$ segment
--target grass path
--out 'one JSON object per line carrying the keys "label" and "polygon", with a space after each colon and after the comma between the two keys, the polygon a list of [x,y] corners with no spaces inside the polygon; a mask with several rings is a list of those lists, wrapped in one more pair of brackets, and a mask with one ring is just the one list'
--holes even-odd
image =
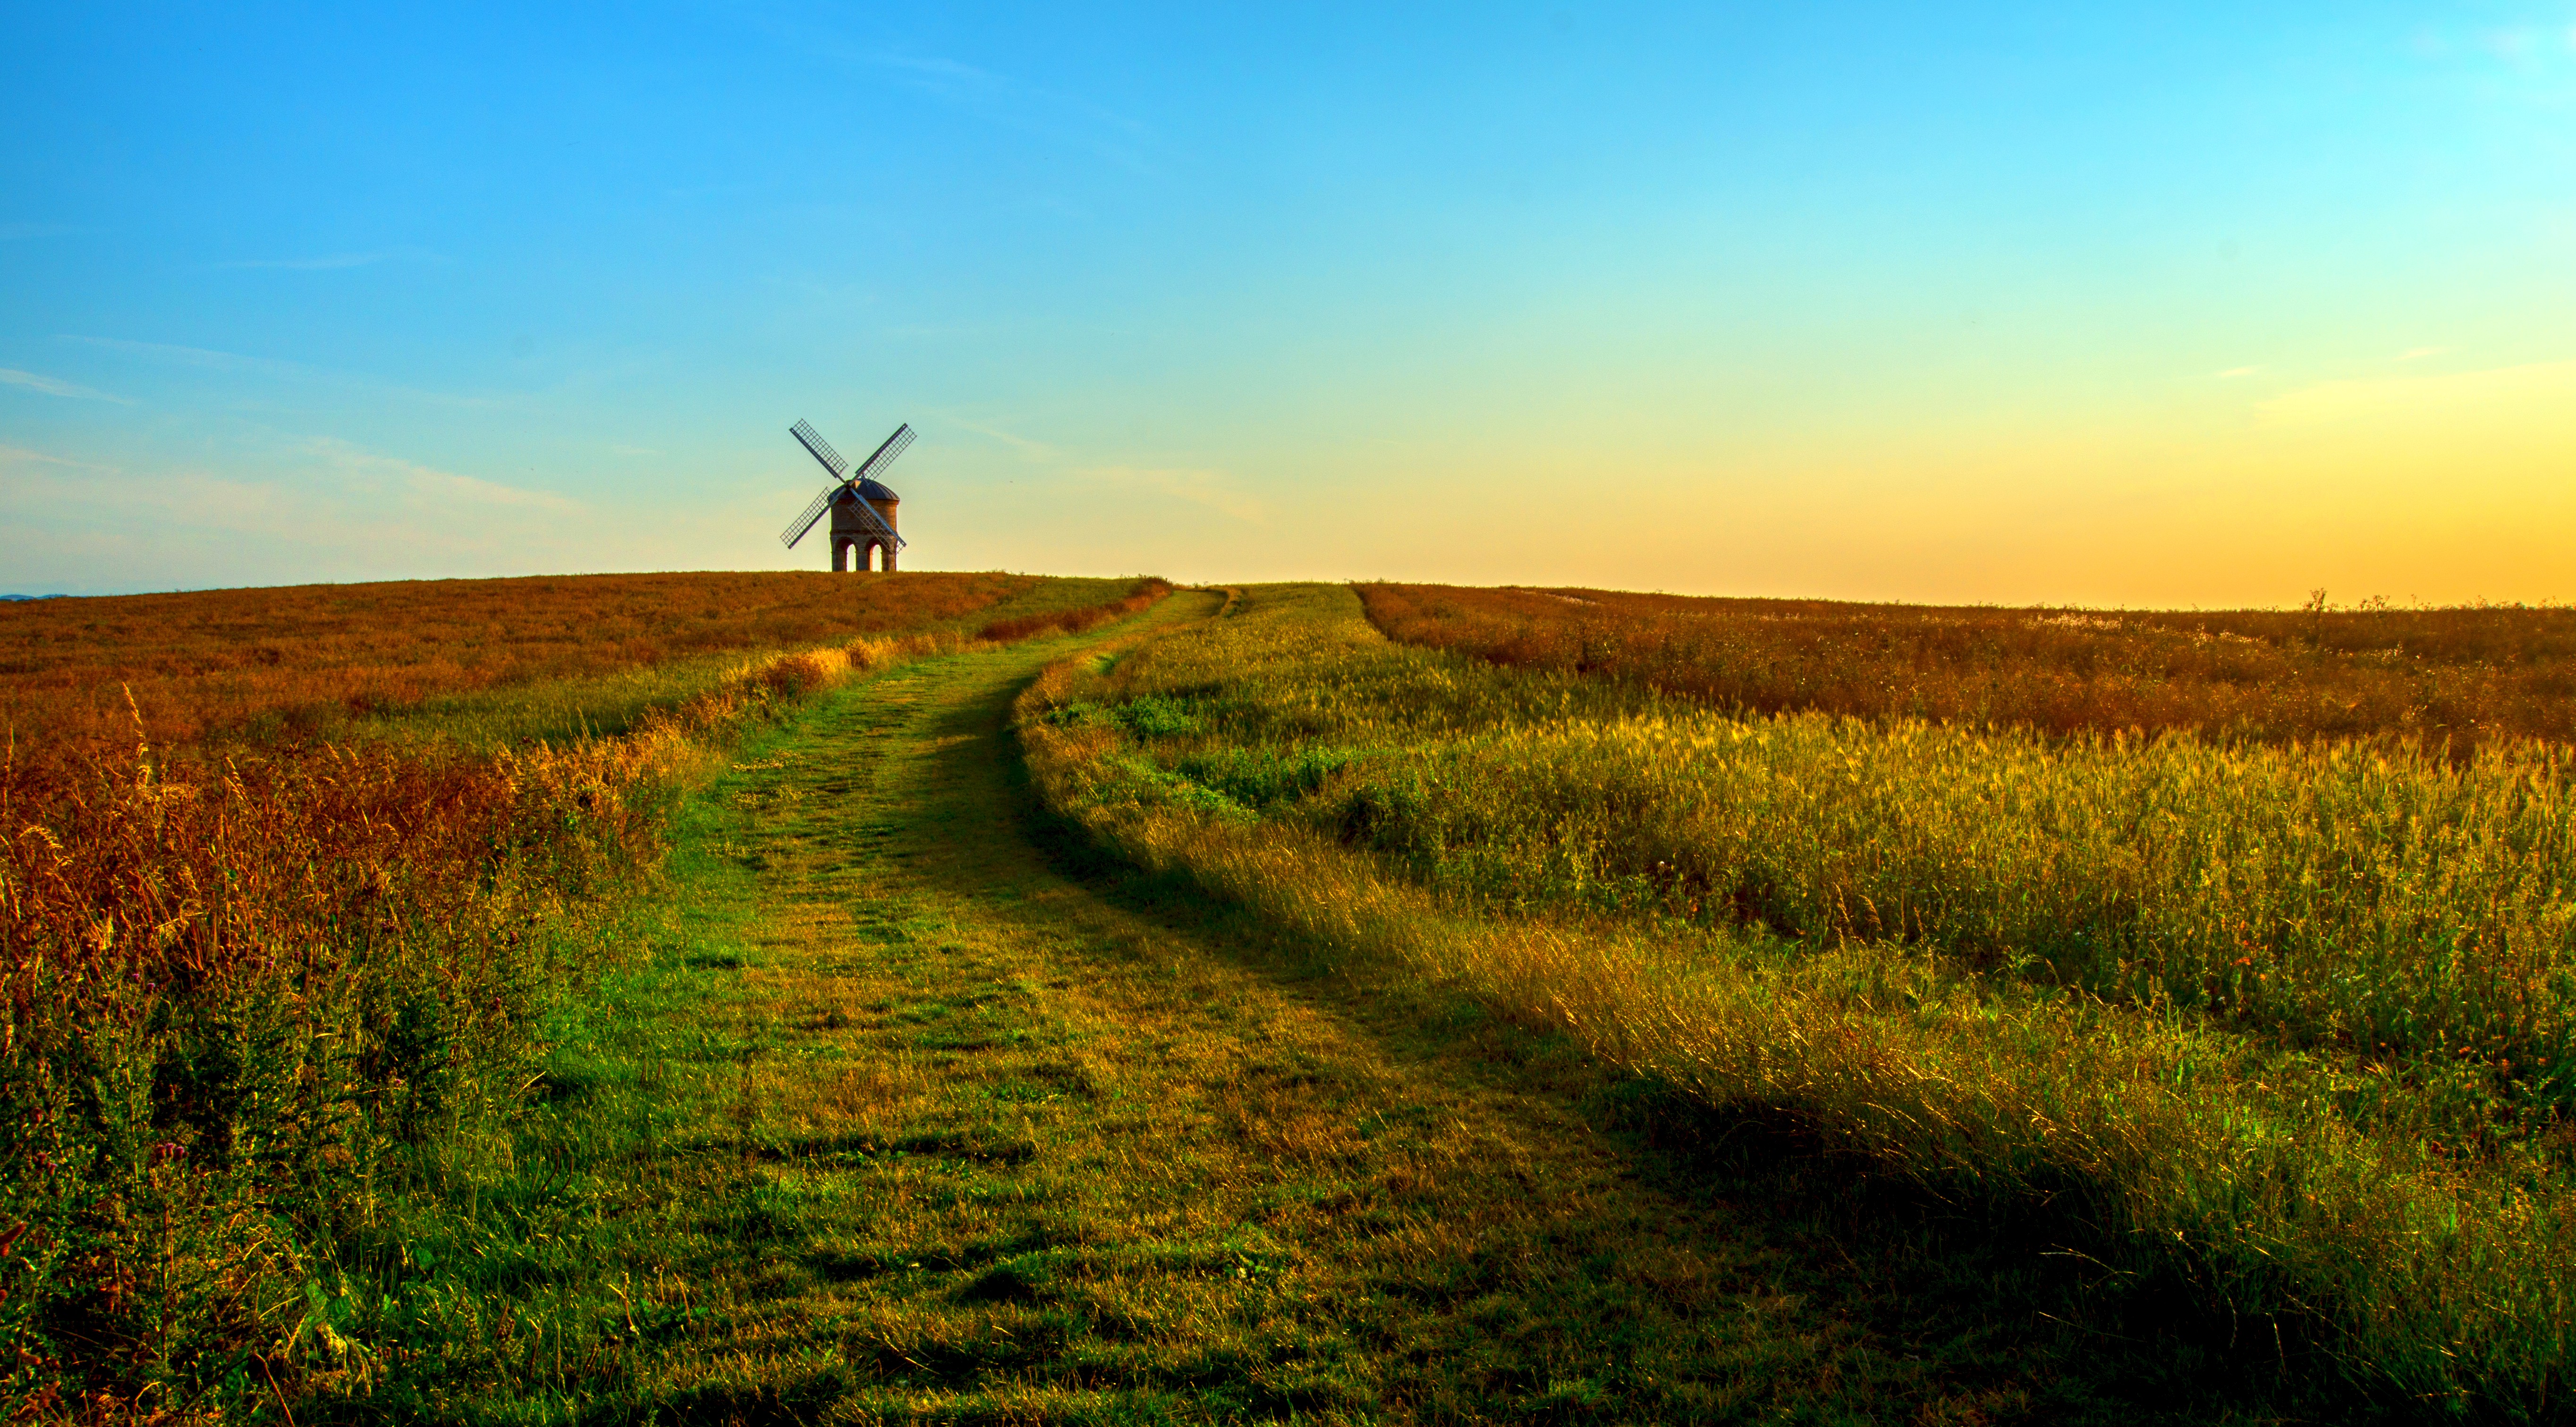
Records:
{"label": "grass path", "polygon": [[[1872,1201],[1819,1190],[1736,1148],[1646,1143],[1620,1129],[1619,1095],[1555,1042],[1483,1018],[1429,988],[1362,987],[1254,925],[1051,844],[1022,787],[1006,720],[1012,694],[1075,641],[1048,641],[908,666],[844,690],[745,754],[685,812],[675,906],[639,970],[616,980],[555,1068],[556,1103],[613,1210],[578,1222],[531,1207],[522,1240],[578,1242],[614,1266],[606,1292],[548,1310],[599,1320],[548,1359],[537,1328],[512,1388],[467,1415],[537,1420],[617,1399],[662,1420],[1194,1421],[1743,1420],[1966,1422],[2075,1419],[2103,1407],[2055,1354],[2028,1358],[2029,1316],[2003,1310],[2019,1268],[1959,1259],[1936,1224],[1872,1225]],[[1182,593],[1142,619],[1150,625],[1206,616],[1215,597]]]}

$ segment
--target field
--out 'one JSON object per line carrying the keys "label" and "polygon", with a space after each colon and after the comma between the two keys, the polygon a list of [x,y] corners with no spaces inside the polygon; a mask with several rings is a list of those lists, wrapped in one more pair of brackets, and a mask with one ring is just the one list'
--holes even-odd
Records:
{"label": "field", "polygon": [[2576,1199],[2576,826],[2565,716],[2563,610],[2082,615],[1373,585],[1174,592],[1161,582],[910,575],[652,577],[230,592],[0,609],[20,738],[0,790],[0,959],[10,1016],[0,1081],[0,1371],[15,1416],[58,1421],[2140,1421],[2547,1420],[2566,1398]]}
{"label": "field", "polygon": [[1903,717],[2030,728],[2053,733],[2188,730],[2215,737],[2282,742],[2323,737],[2393,739],[2467,752],[2494,739],[2576,739],[2576,608],[2329,606],[2319,591],[2306,611],[2105,611],[1877,605],[1813,601],[1696,598],[1575,589],[1527,590],[1373,584],[1360,587],[1370,619],[1392,639],[1472,654],[1499,665],[1619,677],[1746,712],[1819,711],[1866,718]]}
{"label": "field", "polygon": [[163,745],[229,732],[257,739],[304,737],[360,717],[494,688],[609,676],[748,651],[798,648],[869,635],[945,627],[1038,584],[1031,576],[912,574],[863,589],[818,573],[601,576],[335,585],[48,601],[0,610],[0,715],[21,747],[95,740],[130,743],[135,733]]}
{"label": "field", "polygon": [[[1535,673],[1384,643],[1346,590],[1251,591],[1233,615],[1091,674],[1070,667],[1031,694],[1024,722],[1049,800],[1113,846],[1369,962],[1399,964],[1470,990],[1496,1012],[1561,1028],[1602,1056],[1713,1110],[1793,1115],[1825,1140],[1959,1201],[2057,1210],[2059,1244],[2120,1276],[2188,1285],[2201,1313],[2259,1327],[2304,1382],[2340,1381],[2366,1397],[2535,1413],[2563,1391],[2576,1230],[2569,1108],[2576,1072],[2576,835],[2564,745],[2496,740],[2470,754],[2398,741],[2276,743],[1920,721],[1891,708],[1746,717],[1661,690],[1689,679]],[[1414,631],[1383,586],[1369,592],[1377,621]]]}
{"label": "field", "polygon": [[[63,602],[13,608],[22,667],[9,704],[23,718],[0,776],[0,976],[9,1020],[0,1087],[0,1234],[10,1246],[0,1318],[15,1347],[14,1398],[33,1414],[159,1412],[270,1376],[299,1343],[338,1341],[293,1309],[372,1252],[375,1206],[486,1139],[524,1104],[560,993],[605,964],[625,899],[651,885],[674,799],[728,742],[848,677],[980,642],[965,625],[996,614],[1058,624],[1150,603],[1160,584],[938,575],[839,584],[793,576],[648,578],[329,590]],[[101,712],[99,678],[143,681],[121,729]],[[324,718],[260,724],[308,708],[321,692],[341,697]],[[655,663],[662,649],[742,651]]]}

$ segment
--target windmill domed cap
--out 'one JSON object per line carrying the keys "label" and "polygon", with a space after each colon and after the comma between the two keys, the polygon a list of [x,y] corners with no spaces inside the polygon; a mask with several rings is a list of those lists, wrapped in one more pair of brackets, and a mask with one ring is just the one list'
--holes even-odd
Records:
{"label": "windmill domed cap", "polygon": [[856,488],[861,496],[869,501],[894,503],[899,501],[899,496],[888,487],[873,479],[863,479],[856,483]]}

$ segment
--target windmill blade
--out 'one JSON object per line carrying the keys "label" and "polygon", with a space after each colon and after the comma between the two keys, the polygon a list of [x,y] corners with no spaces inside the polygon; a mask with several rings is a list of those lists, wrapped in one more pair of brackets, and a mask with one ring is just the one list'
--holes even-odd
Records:
{"label": "windmill blade", "polygon": [[801,419],[791,427],[791,433],[826,470],[836,479],[842,478],[849,467],[839,453],[807,422]]}
{"label": "windmill blade", "polygon": [[872,478],[887,467],[908,448],[915,438],[913,430],[905,422],[852,474],[852,480]]}
{"label": "windmill blade", "polygon": [[792,549],[820,518],[829,507],[840,486],[826,486],[802,514],[789,524],[780,537],[786,547]]}
{"label": "windmill blade", "polygon": [[862,496],[853,503],[863,518],[876,532],[899,548],[908,544],[875,510],[868,500]]}

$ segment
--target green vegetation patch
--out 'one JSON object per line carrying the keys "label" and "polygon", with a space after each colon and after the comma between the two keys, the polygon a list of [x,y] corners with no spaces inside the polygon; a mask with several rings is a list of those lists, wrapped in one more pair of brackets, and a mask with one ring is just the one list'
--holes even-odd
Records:
{"label": "green vegetation patch", "polygon": [[[1231,617],[1158,640],[1101,674],[1060,668],[1028,696],[1021,730],[1049,803],[1101,841],[1368,962],[1406,967],[1471,989],[1499,1012],[1564,1027],[1607,1060],[1718,1106],[1794,1114],[1833,1144],[1975,1202],[2072,1205],[2118,1271],[2196,1282],[2195,1311],[2317,1344],[2309,1384],[2345,1378],[2384,1402],[2440,1401],[2511,1414],[2550,1400],[2568,1359],[2558,1285],[2575,1278],[2576,803],[2563,747],[2494,743],[2465,758],[2393,744],[2230,744],[1806,714],[1736,718],[1641,683],[1517,668],[1383,641],[1343,588],[1247,591]],[[1068,725],[1051,711],[1078,705],[1151,712]],[[1174,782],[1205,788],[1222,807],[1169,794]]]}
{"label": "green vegetation patch", "polygon": [[[1739,1230],[1717,1195],[1645,1184],[1614,1129],[1581,1120],[1546,1080],[1576,1067],[1546,1044],[1489,1021],[1388,1036],[1359,1004],[1324,999],[1296,956],[1248,949],[1266,934],[1127,878],[1107,896],[1063,877],[1027,837],[1005,730],[1008,701],[1045,653],[997,651],[916,665],[849,692],[753,747],[683,815],[672,898],[638,910],[636,957],[556,1023],[548,1093],[512,1142],[388,1234],[434,1252],[354,1290],[341,1330],[366,1368],[295,1402],[297,1421],[877,1420],[1134,1422],[1528,1420],[1575,1414],[1606,1421],[1860,1420],[1886,1410],[1953,1416],[2086,1408],[2085,1397],[1919,1355],[1815,1295],[1844,1295],[1781,1243]],[[762,848],[757,873],[722,848]]]}

